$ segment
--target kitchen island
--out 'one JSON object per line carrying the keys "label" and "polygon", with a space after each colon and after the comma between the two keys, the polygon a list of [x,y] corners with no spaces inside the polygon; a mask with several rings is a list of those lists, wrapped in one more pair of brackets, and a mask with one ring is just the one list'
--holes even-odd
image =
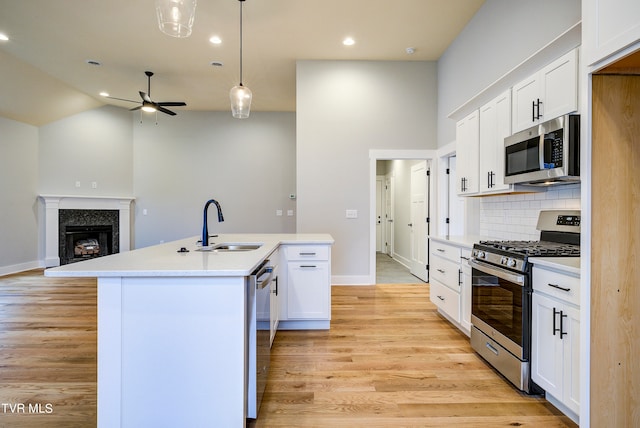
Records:
{"label": "kitchen island", "polygon": [[221,243],[244,244],[258,244],[259,248],[248,251],[198,251],[195,237],[45,270],[45,275],[55,277],[97,277],[98,290],[98,427],[108,427],[245,426],[247,371],[247,306],[249,290],[247,277],[282,244],[309,245],[332,245],[333,237],[325,234],[226,234],[212,238],[211,247]]}

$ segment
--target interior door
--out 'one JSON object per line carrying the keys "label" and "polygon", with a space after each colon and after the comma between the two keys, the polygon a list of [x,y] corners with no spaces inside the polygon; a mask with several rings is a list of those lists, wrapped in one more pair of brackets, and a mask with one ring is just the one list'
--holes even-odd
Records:
{"label": "interior door", "polygon": [[384,186],[383,177],[377,177],[376,180],[376,252],[383,252],[384,232],[384,226],[382,220],[384,213]]}
{"label": "interior door", "polygon": [[394,217],[393,201],[394,189],[394,180],[393,176],[387,176],[385,180],[385,218],[386,222],[385,229],[386,229],[385,234],[384,253],[393,256],[394,228],[394,223],[393,225]]}
{"label": "interior door", "polygon": [[410,229],[411,261],[410,273],[426,282],[427,280],[427,244],[428,240],[427,221],[427,164],[425,160],[411,167],[411,211],[410,215],[411,221],[409,225]]}

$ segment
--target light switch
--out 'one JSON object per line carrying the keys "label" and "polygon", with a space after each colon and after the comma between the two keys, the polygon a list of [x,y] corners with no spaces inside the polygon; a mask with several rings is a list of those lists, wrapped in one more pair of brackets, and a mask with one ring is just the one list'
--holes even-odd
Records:
{"label": "light switch", "polygon": [[277,211],[276,209],[276,216],[282,216],[283,214],[283,210],[278,209]]}
{"label": "light switch", "polygon": [[358,211],[354,209],[347,209],[346,212],[346,218],[353,219],[359,218],[358,217]]}
{"label": "light switch", "polygon": [[294,211],[292,210],[287,210],[287,216],[292,216],[294,215]]}

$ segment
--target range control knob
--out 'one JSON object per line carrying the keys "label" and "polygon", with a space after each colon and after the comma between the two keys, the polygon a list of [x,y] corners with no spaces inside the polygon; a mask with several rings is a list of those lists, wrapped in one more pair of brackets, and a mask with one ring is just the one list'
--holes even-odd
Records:
{"label": "range control knob", "polygon": [[485,257],[485,252],[483,251],[478,251],[477,254],[477,258],[479,258],[484,259]]}
{"label": "range control knob", "polygon": [[508,262],[508,266],[511,267],[515,267],[516,265],[516,260],[514,259],[509,259]]}
{"label": "range control knob", "polygon": [[503,256],[502,258],[501,256],[500,264],[503,265],[507,265],[509,259],[508,258],[508,257]]}

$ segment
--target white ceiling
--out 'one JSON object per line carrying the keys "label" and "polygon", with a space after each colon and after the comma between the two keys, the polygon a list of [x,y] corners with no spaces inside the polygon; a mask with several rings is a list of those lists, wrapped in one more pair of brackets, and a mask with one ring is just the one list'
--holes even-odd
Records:
{"label": "white ceiling", "polygon": [[[105,99],[98,94],[105,90],[115,97],[138,100],[138,91],[147,92],[146,69],[155,72],[151,85],[151,96],[156,101],[186,101],[187,107],[172,108],[178,113],[184,110],[230,110],[228,90],[239,82],[239,0],[198,0],[193,34],[189,38],[179,39],[162,34],[157,27],[153,0],[0,0],[0,32],[10,37],[9,41],[0,41],[0,115],[37,126],[107,103],[129,108],[136,104]],[[243,83],[253,91],[252,111],[295,111],[295,61],[299,59],[314,60],[373,60],[412,61],[437,60],[482,5],[485,0],[244,0],[244,48]],[[341,42],[348,35],[356,40],[355,46],[345,47]],[[215,34],[223,40],[222,45],[213,45],[208,40]],[[88,65],[87,60],[98,60],[102,66]],[[413,55],[405,53],[408,46],[416,49]],[[212,61],[223,62],[223,67],[211,66]]]}

